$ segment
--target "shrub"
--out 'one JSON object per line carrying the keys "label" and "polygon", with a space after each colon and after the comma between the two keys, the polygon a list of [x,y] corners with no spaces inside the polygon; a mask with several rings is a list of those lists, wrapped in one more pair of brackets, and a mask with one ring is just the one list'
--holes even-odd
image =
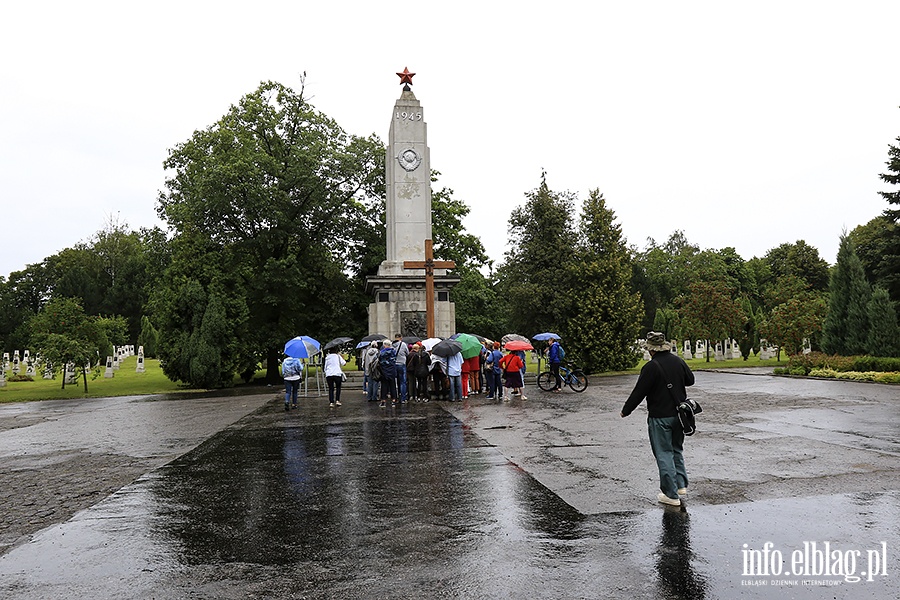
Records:
{"label": "shrub", "polygon": [[31,382],[34,380],[31,376],[23,374],[15,374],[5,379],[9,382]]}
{"label": "shrub", "polygon": [[889,372],[900,371],[900,358],[894,358],[863,356],[845,356],[831,355],[819,352],[811,352],[807,354],[799,354],[793,355],[789,358],[788,367],[792,373],[795,369],[804,368],[807,375],[814,369],[830,369],[840,372],[854,371],[859,372]]}
{"label": "shrub", "polygon": [[900,371],[900,358],[863,356],[855,357],[853,371],[894,372]]}

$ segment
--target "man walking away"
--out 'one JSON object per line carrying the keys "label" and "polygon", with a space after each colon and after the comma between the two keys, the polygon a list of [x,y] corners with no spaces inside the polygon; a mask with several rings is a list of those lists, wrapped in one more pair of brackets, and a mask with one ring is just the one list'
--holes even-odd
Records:
{"label": "man walking away", "polygon": [[659,502],[667,505],[681,506],[680,496],[687,494],[688,480],[683,457],[684,434],[677,413],[677,406],[687,398],[686,387],[695,384],[694,374],[683,360],[670,352],[670,346],[663,333],[650,331],[643,345],[651,355],[651,359],[642,368],[638,379],[632,392],[621,410],[621,417],[627,417],[646,397],[648,413],[648,431],[651,448],[657,463],[660,480],[660,492],[657,497]]}

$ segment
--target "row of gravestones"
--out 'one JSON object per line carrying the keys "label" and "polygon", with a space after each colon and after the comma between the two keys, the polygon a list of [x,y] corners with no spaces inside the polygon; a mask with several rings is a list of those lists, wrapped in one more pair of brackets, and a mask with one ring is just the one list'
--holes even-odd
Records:
{"label": "row of gravestones", "polygon": [[[742,356],[737,340],[727,339],[723,342],[716,342],[714,349],[714,361],[738,359]],[[681,355],[684,359],[700,358],[705,357],[707,351],[706,342],[702,340],[696,340],[695,349],[692,353],[692,345],[690,340],[684,340]],[[764,361],[777,356],[778,346],[770,345],[765,339],[761,339],[759,358]],[[674,353],[679,354],[677,341],[673,340],[670,343]],[[643,360],[650,360],[650,353],[644,348],[643,353]],[[810,350],[808,341],[804,342],[803,352],[807,354]]]}
{"label": "row of gravestones", "polygon": [[[40,357],[32,357],[26,348],[21,357],[18,350],[14,351],[11,361],[9,353],[4,353],[0,366],[0,387],[6,387],[6,373],[17,375],[24,370],[25,375],[31,377],[35,376]],[[105,377],[110,378],[114,376],[114,372],[118,370],[124,359],[135,354],[133,344],[114,348],[114,354],[107,357]],[[65,369],[65,378],[66,384],[74,384],[77,377],[74,363],[68,363]],[[141,373],[145,372],[143,345],[137,351],[137,359],[136,372]],[[43,372],[43,379],[53,379],[54,375],[52,369],[49,364],[45,362]],[[88,370],[91,365],[87,365]]]}

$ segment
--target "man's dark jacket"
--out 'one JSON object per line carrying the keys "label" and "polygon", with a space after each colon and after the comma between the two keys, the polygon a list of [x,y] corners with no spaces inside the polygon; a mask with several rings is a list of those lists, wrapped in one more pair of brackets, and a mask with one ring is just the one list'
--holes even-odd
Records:
{"label": "man's dark jacket", "polygon": [[[694,384],[694,374],[682,359],[668,351],[659,351],[654,353],[651,360],[643,367],[634,389],[625,403],[621,413],[626,417],[647,397],[648,417],[672,417],[677,415],[677,405],[686,399],[687,395],[685,388]],[[666,381],[672,384],[671,393],[666,386]]]}

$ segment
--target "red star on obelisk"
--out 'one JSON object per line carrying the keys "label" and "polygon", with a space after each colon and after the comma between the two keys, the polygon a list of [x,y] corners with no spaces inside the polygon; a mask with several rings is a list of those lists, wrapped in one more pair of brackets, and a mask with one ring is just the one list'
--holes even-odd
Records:
{"label": "red star on obelisk", "polygon": [[400,84],[407,84],[412,85],[412,77],[416,74],[410,72],[406,66],[403,72],[396,73],[401,79]]}

